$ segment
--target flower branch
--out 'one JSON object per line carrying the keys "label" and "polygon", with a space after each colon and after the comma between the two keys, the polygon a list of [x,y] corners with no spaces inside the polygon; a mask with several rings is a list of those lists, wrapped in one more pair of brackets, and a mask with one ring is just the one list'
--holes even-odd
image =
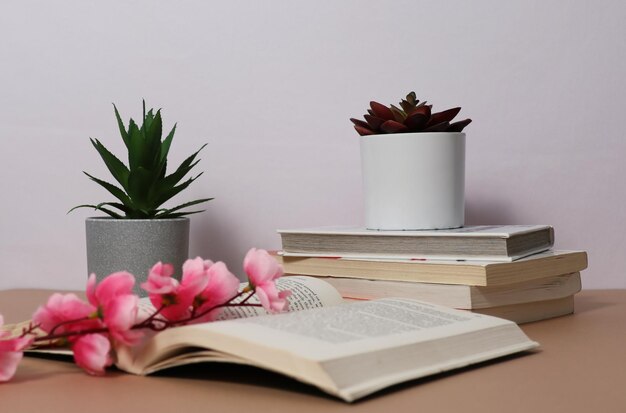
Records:
{"label": "flower branch", "polygon": [[[68,344],[73,352],[76,363],[91,375],[103,375],[106,368],[112,364],[119,346],[134,346],[140,343],[146,330],[158,332],[170,328],[215,320],[225,307],[261,307],[270,313],[287,310],[289,291],[278,291],[274,281],[283,274],[282,267],[264,250],[250,249],[244,260],[244,270],[248,277],[248,285],[239,292],[240,284],[236,276],[231,273],[223,262],[214,262],[198,258],[188,260],[183,264],[181,281],[172,277],[174,272],[172,265],[159,262],[150,269],[147,279],[141,286],[147,293],[154,309],[143,321],[138,318],[139,298],[132,291],[136,279],[128,272],[112,273],[97,284],[94,273],[89,277],[86,290],[87,301],[82,300],[74,294],[53,294],[46,303],[37,309],[30,324],[16,337],[10,337],[11,333],[0,330],[0,382],[10,380],[23,356],[23,352],[35,343]],[[252,296],[258,296],[259,304],[250,302]],[[0,328],[4,322],[0,314]]]}

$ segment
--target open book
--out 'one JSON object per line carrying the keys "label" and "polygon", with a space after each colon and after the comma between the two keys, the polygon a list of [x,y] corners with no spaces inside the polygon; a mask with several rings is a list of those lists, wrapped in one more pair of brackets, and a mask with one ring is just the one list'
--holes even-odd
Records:
{"label": "open book", "polygon": [[291,312],[277,315],[264,315],[262,309],[247,307],[230,307],[221,315],[224,320],[168,329],[146,339],[141,346],[119,349],[116,366],[132,374],[147,375],[171,367],[194,363],[223,362],[250,365],[280,373],[316,387],[349,402],[395,384],[534,348],[538,345],[527,337],[514,322],[402,298],[391,298],[345,304],[338,292],[326,282],[315,278],[294,276],[278,279],[278,288],[291,290],[290,305]]}
{"label": "open book", "polygon": [[[279,279],[279,288],[290,288],[293,293],[290,304],[293,312],[284,314],[241,318],[169,329],[152,337],[143,346],[119,351],[117,367],[134,374],[149,374],[169,367],[198,362],[226,362],[252,365],[287,375],[348,401],[354,400],[394,384],[533,348],[538,344],[528,339],[515,323],[497,318],[442,307],[407,299],[387,299],[345,304],[335,289],[323,281],[307,277],[291,277]],[[228,309],[223,317],[250,316],[250,307]],[[236,311],[244,309],[246,314]]]}

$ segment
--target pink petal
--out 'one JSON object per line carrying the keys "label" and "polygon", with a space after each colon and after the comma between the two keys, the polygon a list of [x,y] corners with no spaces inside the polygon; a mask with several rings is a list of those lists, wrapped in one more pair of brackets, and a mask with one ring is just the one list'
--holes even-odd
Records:
{"label": "pink petal", "polygon": [[179,284],[178,280],[171,277],[173,273],[173,267],[169,264],[164,265],[159,262],[150,270],[147,281],[141,284],[142,288],[151,294],[169,294],[175,291]]}
{"label": "pink petal", "polygon": [[63,295],[60,310],[63,318],[66,320],[79,319],[91,316],[97,311],[97,308],[88,303],[83,301],[74,294],[71,293]]}
{"label": "pink petal", "polygon": [[103,375],[106,367],[112,364],[112,360],[109,353],[111,348],[109,340],[104,335],[98,334],[88,334],[79,338],[73,345],[74,358],[77,364],[88,373],[94,375]]}
{"label": "pink petal", "polygon": [[202,274],[204,271],[204,262],[202,258],[198,257],[194,259],[189,259],[184,263],[182,268],[183,272],[183,279],[189,274]]}
{"label": "pink petal", "polygon": [[23,356],[23,352],[6,352],[0,351],[0,382],[5,382],[11,379],[14,375],[16,371],[17,367]]}
{"label": "pink petal", "polygon": [[178,292],[179,296],[182,294],[186,298],[182,301],[185,301],[187,297],[191,296],[190,304],[194,297],[199,294],[204,290],[207,285],[209,280],[208,278],[207,271],[204,270],[200,272],[184,272],[182,277],[181,286]]}
{"label": "pink petal", "polygon": [[265,250],[252,248],[246,255],[244,259],[244,269],[253,285],[258,285],[277,278],[283,274],[282,268],[274,258]]}
{"label": "pink petal", "polygon": [[206,300],[211,301],[214,305],[223,304],[235,296],[239,290],[240,282],[238,278],[228,270],[227,266],[222,262],[218,262],[209,268],[208,273],[208,282],[206,287],[201,296]]}
{"label": "pink petal", "polygon": [[279,292],[273,282],[269,282],[255,287],[255,291],[263,307],[270,312],[279,312],[285,310],[288,306],[288,301],[285,299],[292,293],[289,291],[285,291]]}
{"label": "pink petal", "polygon": [[96,287],[95,292],[95,297],[98,304],[102,305],[114,298],[121,295],[131,294],[135,281],[135,279],[133,275],[125,271],[113,273],[104,278]]}
{"label": "pink petal", "polygon": [[164,316],[167,319],[171,321],[178,321],[187,318],[191,315],[190,304],[176,304],[170,305],[166,307],[162,310],[160,314]]}
{"label": "pink petal", "polygon": [[93,305],[97,307],[99,305],[98,304],[95,293],[96,285],[97,281],[96,280],[96,275],[95,273],[91,273],[88,279],[87,285],[86,288],[86,296],[89,302]]}
{"label": "pink petal", "polygon": [[4,340],[0,341],[0,353],[5,352],[20,352],[24,350],[30,346],[34,340],[34,336],[28,336],[24,337],[16,337],[8,340]]}
{"label": "pink petal", "polygon": [[151,270],[151,272],[153,272],[157,273],[163,277],[171,277],[174,273],[174,268],[172,264],[166,263],[164,264],[160,262],[158,262]]}
{"label": "pink petal", "polygon": [[[200,314],[215,306],[223,304],[227,302],[237,295],[239,289],[240,283],[238,278],[228,270],[227,266],[222,262],[217,262],[208,269],[208,284],[201,294],[202,300],[202,304],[197,308],[197,313]],[[202,317],[198,321],[200,322],[211,321],[217,318],[222,309],[215,309]]]}
{"label": "pink petal", "polygon": [[[94,306],[83,301],[74,294],[62,294],[56,293],[49,297],[48,301],[44,306],[40,306],[33,315],[33,319],[34,323],[39,324],[43,330],[49,332],[56,326],[61,323],[73,320],[80,320],[88,317],[94,314],[97,310]],[[64,326],[57,331],[66,331],[70,326]]]}
{"label": "pink petal", "polygon": [[144,334],[142,331],[134,330],[129,330],[125,331],[114,331],[110,333],[115,342],[129,346],[133,346],[139,344],[142,340]]}
{"label": "pink petal", "polygon": [[271,306],[271,304],[268,296],[264,290],[259,288],[257,288],[256,290],[255,288],[255,293],[259,299],[259,300],[261,304],[266,310],[270,310]]}
{"label": "pink petal", "polygon": [[272,303],[272,307],[275,311],[280,312],[288,310],[289,306],[289,301],[286,299],[291,295],[291,291],[281,291],[278,295],[278,299],[276,300]]}
{"label": "pink petal", "polygon": [[138,297],[135,295],[127,294],[115,298],[108,301],[103,310],[104,322],[111,331],[124,331],[128,330],[133,326],[137,319],[138,307]]}

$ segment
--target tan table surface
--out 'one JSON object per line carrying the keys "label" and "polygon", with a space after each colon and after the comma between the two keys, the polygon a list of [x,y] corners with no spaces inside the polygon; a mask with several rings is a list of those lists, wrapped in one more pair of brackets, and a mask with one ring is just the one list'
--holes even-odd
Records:
{"label": "tan table surface", "polygon": [[[576,311],[574,315],[523,325],[524,332],[541,344],[541,349],[535,353],[514,357],[400,385],[350,405],[325,395],[317,390],[277,375],[250,368],[206,364],[180,368],[158,376],[138,377],[113,371],[103,378],[89,377],[70,362],[25,357],[12,382],[0,384],[0,412],[144,412],[226,412],[230,411],[295,412],[329,412],[354,410],[368,412],[590,412],[594,413],[626,412],[626,290],[590,290],[576,295]],[[43,302],[50,292],[41,290],[0,290],[0,311],[8,323],[28,319],[37,305]]]}

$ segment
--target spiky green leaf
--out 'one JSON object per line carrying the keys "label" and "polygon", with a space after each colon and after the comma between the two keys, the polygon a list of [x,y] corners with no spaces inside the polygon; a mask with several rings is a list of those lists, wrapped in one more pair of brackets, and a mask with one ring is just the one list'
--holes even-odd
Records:
{"label": "spiky green leaf", "polygon": [[165,203],[165,202],[185,189],[193,182],[203,174],[201,173],[196,176],[189,179],[181,184],[161,192],[159,197],[156,202],[158,207],[159,206]]}
{"label": "spiky green leaf", "polygon": [[149,190],[158,178],[154,173],[140,166],[130,172],[128,182],[128,194],[133,201],[136,207],[148,210],[153,209],[149,207],[148,196]]}
{"label": "spiky green leaf", "polygon": [[138,167],[142,165],[143,141],[144,140],[141,132],[139,128],[132,118],[129,123],[128,135],[129,139],[128,155],[129,157],[129,167],[131,171]]}
{"label": "spiky green leaf", "polygon": [[163,161],[167,158],[169,151],[175,132],[177,125],[176,123],[161,145],[161,161]]}
{"label": "spiky green leaf", "polygon": [[123,204],[114,202],[103,202],[99,204],[96,207],[109,206],[116,208],[120,210],[126,214],[130,213],[132,211],[131,208],[130,208]]}
{"label": "spiky green leaf", "polygon": [[204,210],[197,210],[195,211],[183,212],[170,214],[166,215],[158,215],[153,218],[160,219],[169,219],[182,217],[199,213],[206,211]]}
{"label": "spiky green leaf", "polygon": [[201,148],[182,162],[177,169],[177,170],[163,179],[161,187],[167,190],[173,187],[184,178],[187,174],[199,161],[194,162],[195,158],[199,153],[206,145],[205,143]]}
{"label": "spiky green leaf", "polygon": [[120,183],[125,190],[127,190],[129,171],[127,167],[114,155],[97,139],[90,139],[92,144],[100,155],[108,169],[116,180]]}
{"label": "spiky green leaf", "polygon": [[126,147],[129,148],[129,139],[128,134],[126,130],[120,115],[114,103],[113,105],[116,118],[118,125],[119,130]]}
{"label": "spiky green leaf", "polygon": [[155,169],[158,164],[161,160],[160,152],[161,153],[162,120],[161,115],[159,110],[153,118],[151,123],[147,127],[145,132],[147,156],[146,161],[150,163],[144,166],[150,167],[150,169]]}
{"label": "spiky green leaf", "polygon": [[74,210],[80,208],[93,208],[93,209],[102,211],[114,218],[119,219],[123,219],[124,217],[117,213],[113,211],[103,207],[99,205],[93,205],[85,204],[83,205],[79,205],[73,208],[68,211],[68,214]]}
{"label": "spiky green leaf", "polygon": [[178,211],[185,208],[212,200],[214,198],[203,198],[205,199],[200,199],[193,201],[188,202],[169,209],[162,210],[161,209],[157,215],[168,214]]}
{"label": "spiky green leaf", "polygon": [[121,189],[112,184],[97,178],[93,176],[86,172],[83,172],[93,181],[97,183],[103,187],[124,204],[130,208],[133,208],[133,203],[126,193]]}

